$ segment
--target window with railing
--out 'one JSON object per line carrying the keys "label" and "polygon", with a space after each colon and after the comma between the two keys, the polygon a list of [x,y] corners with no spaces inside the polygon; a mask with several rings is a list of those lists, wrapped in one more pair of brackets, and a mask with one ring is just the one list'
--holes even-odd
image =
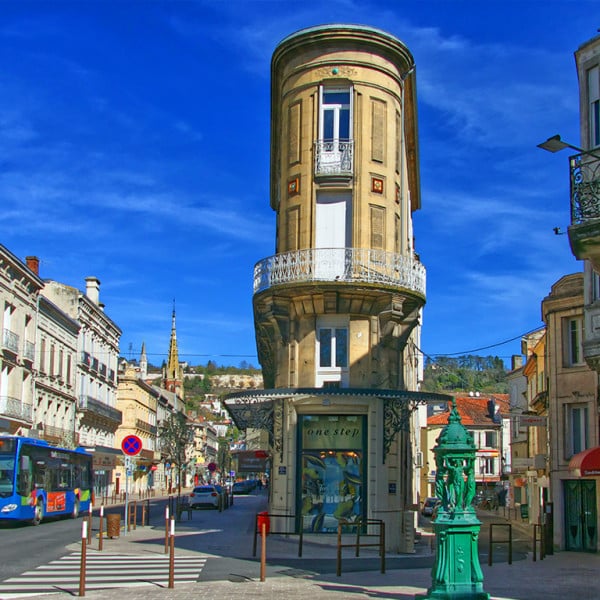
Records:
{"label": "window with railing", "polygon": [[320,91],[319,130],[319,137],[315,149],[315,172],[319,175],[352,174],[353,142],[351,135],[351,104],[352,92],[350,87],[329,87],[321,86]]}
{"label": "window with railing", "polygon": [[7,328],[3,328],[3,348],[10,351],[14,353],[18,353],[19,347],[19,336],[14,332]]}
{"label": "window with railing", "polygon": [[27,340],[26,339],[24,343],[23,354],[24,358],[30,361],[33,361],[35,356],[35,346],[33,342]]}

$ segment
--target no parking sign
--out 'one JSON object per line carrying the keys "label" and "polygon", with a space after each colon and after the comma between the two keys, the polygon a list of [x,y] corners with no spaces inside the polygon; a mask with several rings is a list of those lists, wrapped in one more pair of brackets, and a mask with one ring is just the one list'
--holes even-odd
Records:
{"label": "no parking sign", "polygon": [[136,456],[141,452],[142,448],[142,440],[138,436],[134,435],[127,435],[123,440],[121,446],[122,450],[126,455],[131,456]]}

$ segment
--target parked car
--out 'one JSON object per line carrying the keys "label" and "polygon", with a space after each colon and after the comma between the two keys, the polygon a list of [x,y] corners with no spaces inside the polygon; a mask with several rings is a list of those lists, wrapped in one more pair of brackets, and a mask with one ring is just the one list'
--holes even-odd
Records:
{"label": "parked car", "polygon": [[238,481],[233,484],[232,490],[234,494],[249,494],[252,490],[252,483],[248,480],[244,480],[242,481]]}
{"label": "parked car", "polygon": [[195,509],[203,507],[206,507],[218,509],[222,504],[221,495],[215,485],[202,485],[194,488],[189,497],[189,504],[191,508]]}
{"label": "parked car", "polygon": [[436,507],[441,504],[440,498],[435,497],[428,497],[425,501],[421,510],[421,514],[424,516],[432,517],[434,513]]}

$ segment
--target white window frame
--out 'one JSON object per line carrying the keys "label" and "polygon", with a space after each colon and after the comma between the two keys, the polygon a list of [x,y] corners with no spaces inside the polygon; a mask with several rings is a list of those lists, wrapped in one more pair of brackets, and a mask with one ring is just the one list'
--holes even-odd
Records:
{"label": "white window frame", "polygon": [[580,315],[579,317],[565,318],[563,324],[563,342],[564,354],[563,358],[565,367],[572,367],[584,365],[583,350],[583,319]]}
{"label": "white window frame", "polygon": [[[329,384],[339,383],[339,387],[347,387],[348,383],[349,367],[349,327],[348,318],[343,316],[336,317],[317,318],[317,329],[315,353],[315,363],[316,367],[315,378],[315,383],[316,387],[325,387]],[[331,365],[327,366],[321,366],[321,331],[326,330],[331,331]],[[336,330],[345,330],[346,338],[345,359],[345,365],[336,365],[338,339],[336,334]]]}
{"label": "white window frame", "polygon": [[[344,108],[348,108],[348,138],[343,138],[343,140],[352,140],[353,108],[353,90],[352,86],[331,86],[321,85],[319,91],[319,141],[325,141],[324,135],[325,115],[326,110],[332,110],[334,115],[333,122],[333,137],[334,147],[337,147],[340,140],[340,118],[341,112]],[[348,104],[335,103],[333,104],[325,104],[325,93],[348,93],[349,97]]]}

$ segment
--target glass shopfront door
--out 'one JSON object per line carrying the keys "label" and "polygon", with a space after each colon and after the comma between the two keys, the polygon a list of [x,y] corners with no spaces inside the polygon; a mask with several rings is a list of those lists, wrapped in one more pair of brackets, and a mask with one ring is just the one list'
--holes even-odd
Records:
{"label": "glass shopfront door", "polygon": [[366,417],[361,415],[301,415],[299,419],[298,496],[298,506],[296,514],[300,515],[302,529],[306,532],[336,532],[340,520],[352,522],[366,515]]}

